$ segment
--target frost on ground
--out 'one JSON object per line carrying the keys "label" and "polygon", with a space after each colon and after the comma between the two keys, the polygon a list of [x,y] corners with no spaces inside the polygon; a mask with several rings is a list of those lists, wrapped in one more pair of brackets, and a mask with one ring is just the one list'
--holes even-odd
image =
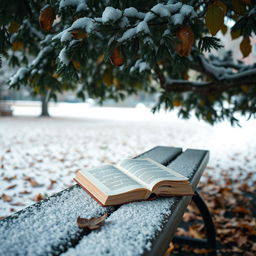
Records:
{"label": "frost on ground", "polygon": [[[228,123],[223,123],[213,127],[201,122],[193,120],[187,121],[179,120],[172,115],[161,114],[151,115],[148,109],[123,109],[99,108],[87,108],[88,115],[84,114],[73,118],[64,117],[42,118],[21,116],[17,117],[0,119],[0,197],[0,216],[6,216],[27,206],[45,197],[64,189],[74,183],[73,179],[77,170],[96,166],[103,163],[116,162],[128,157],[132,157],[158,145],[183,147],[183,149],[190,148],[209,149],[211,154],[208,173],[216,178],[221,177],[223,172],[227,172],[234,177],[241,179],[249,172],[255,172],[256,160],[256,145],[253,139],[255,132],[255,121],[253,120],[242,124],[243,128],[231,128]],[[252,176],[251,183],[256,177]],[[53,116],[57,113],[53,111]]]}

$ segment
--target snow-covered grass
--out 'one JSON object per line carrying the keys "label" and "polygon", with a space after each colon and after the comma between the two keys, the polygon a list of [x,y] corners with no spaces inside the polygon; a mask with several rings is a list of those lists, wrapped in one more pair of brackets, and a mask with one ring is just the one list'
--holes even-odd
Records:
{"label": "snow-covered grass", "polygon": [[[14,105],[14,117],[0,119],[0,197],[4,194],[10,196],[12,200],[8,202],[0,201],[0,216],[10,215],[12,211],[19,210],[33,203],[34,196],[40,193],[49,195],[57,192],[74,183],[73,178],[77,170],[95,166],[102,163],[115,162],[125,158],[134,156],[157,145],[175,146],[185,148],[192,148],[209,149],[211,153],[209,166],[214,168],[209,168],[208,172],[218,178],[223,171],[229,171],[232,176],[245,175],[249,172],[255,172],[256,165],[255,120],[242,123],[243,128],[232,128],[229,123],[223,123],[211,126],[193,119],[186,121],[177,119],[174,113],[167,114],[163,112],[153,115],[146,107],[130,108],[121,108],[91,107],[87,104],[64,104],[54,105],[50,108],[51,118],[37,118],[40,110],[32,104],[24,106]],[[42,186],[33,187],[26,177],[32,178]],[[28,194],[19,193],[28,190]],[[25,204],[20,206],[16,205],[18,203]]]}

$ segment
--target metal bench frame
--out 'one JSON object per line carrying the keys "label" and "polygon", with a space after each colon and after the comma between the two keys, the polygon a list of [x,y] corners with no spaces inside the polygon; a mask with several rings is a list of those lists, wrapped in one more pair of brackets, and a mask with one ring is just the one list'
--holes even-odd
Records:
{"label": "metal bench frame", "polygon": [[189,237],[180,236],[176,236],[172,239],[173,243],[176,243],[180,245],[188,245],[192,247],[209,249],[210,251],[207,255],[215,256],[216,254],[217,247],[216,242],[216,233],[214,224],[211,215],[207,206],[203,199],[200,195],[198,191],[195,191],[195,195],[191,198],[199,210],[203,219],[205,227],[206,233],[206,239],[200,239]]}

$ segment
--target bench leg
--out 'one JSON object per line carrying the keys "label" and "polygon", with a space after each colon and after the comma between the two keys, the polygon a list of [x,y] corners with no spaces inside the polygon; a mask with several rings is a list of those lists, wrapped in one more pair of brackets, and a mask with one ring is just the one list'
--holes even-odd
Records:
{"label": "bench leg", "polygon": [[213,222],[208,208],[203,199],[197,191],[195,191],[195,194],[192,198],[192,199],[201,213],[204,223],[206,231],[206,234],[207,238],[205,239],[199,239],[187,237],[177,236],[174,237],[173,242],[179,244],[185,244],[193,247],[209,249],[211,250],[208,255],[215,256],[216,254],[216,234],[215,227]]}

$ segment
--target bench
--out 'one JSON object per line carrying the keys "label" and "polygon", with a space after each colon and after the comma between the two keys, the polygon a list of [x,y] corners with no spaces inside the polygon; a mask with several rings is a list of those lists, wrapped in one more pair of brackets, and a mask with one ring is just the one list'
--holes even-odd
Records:
{"label": "bench", "polygon": [[[141,255],[163,255],[168,247],[170,241],[181,244],[188,244],[202,248],[212,249],[211,254],[215,256],[216,248],[215,231],[209,211],[200,195],[196,192],[194,196],[173,197],[161,198],[151,201],[136,202],[114,207],[102,207],[77,185],[74,185],[46,199],[24,209],[0,221],[0,255],[66,255],[112,255],[132,256]],[[183,153],[181,148],[158,146],[138,156],[138,158],[148,157],[175,170],[183,175],[188,177],[194,189],[197,185],[209,159],[209,152],[204,150],[187,149]],[[205,224],[207,235],[206,240],[183,237],[174,237],[176,230],[191,199],[193,199],[202,214]],[[110,214],[101,230],[90,231],[86,229],[79,229],[75,223],[78,216],[89,218],[99,216],[105,213]]]}

